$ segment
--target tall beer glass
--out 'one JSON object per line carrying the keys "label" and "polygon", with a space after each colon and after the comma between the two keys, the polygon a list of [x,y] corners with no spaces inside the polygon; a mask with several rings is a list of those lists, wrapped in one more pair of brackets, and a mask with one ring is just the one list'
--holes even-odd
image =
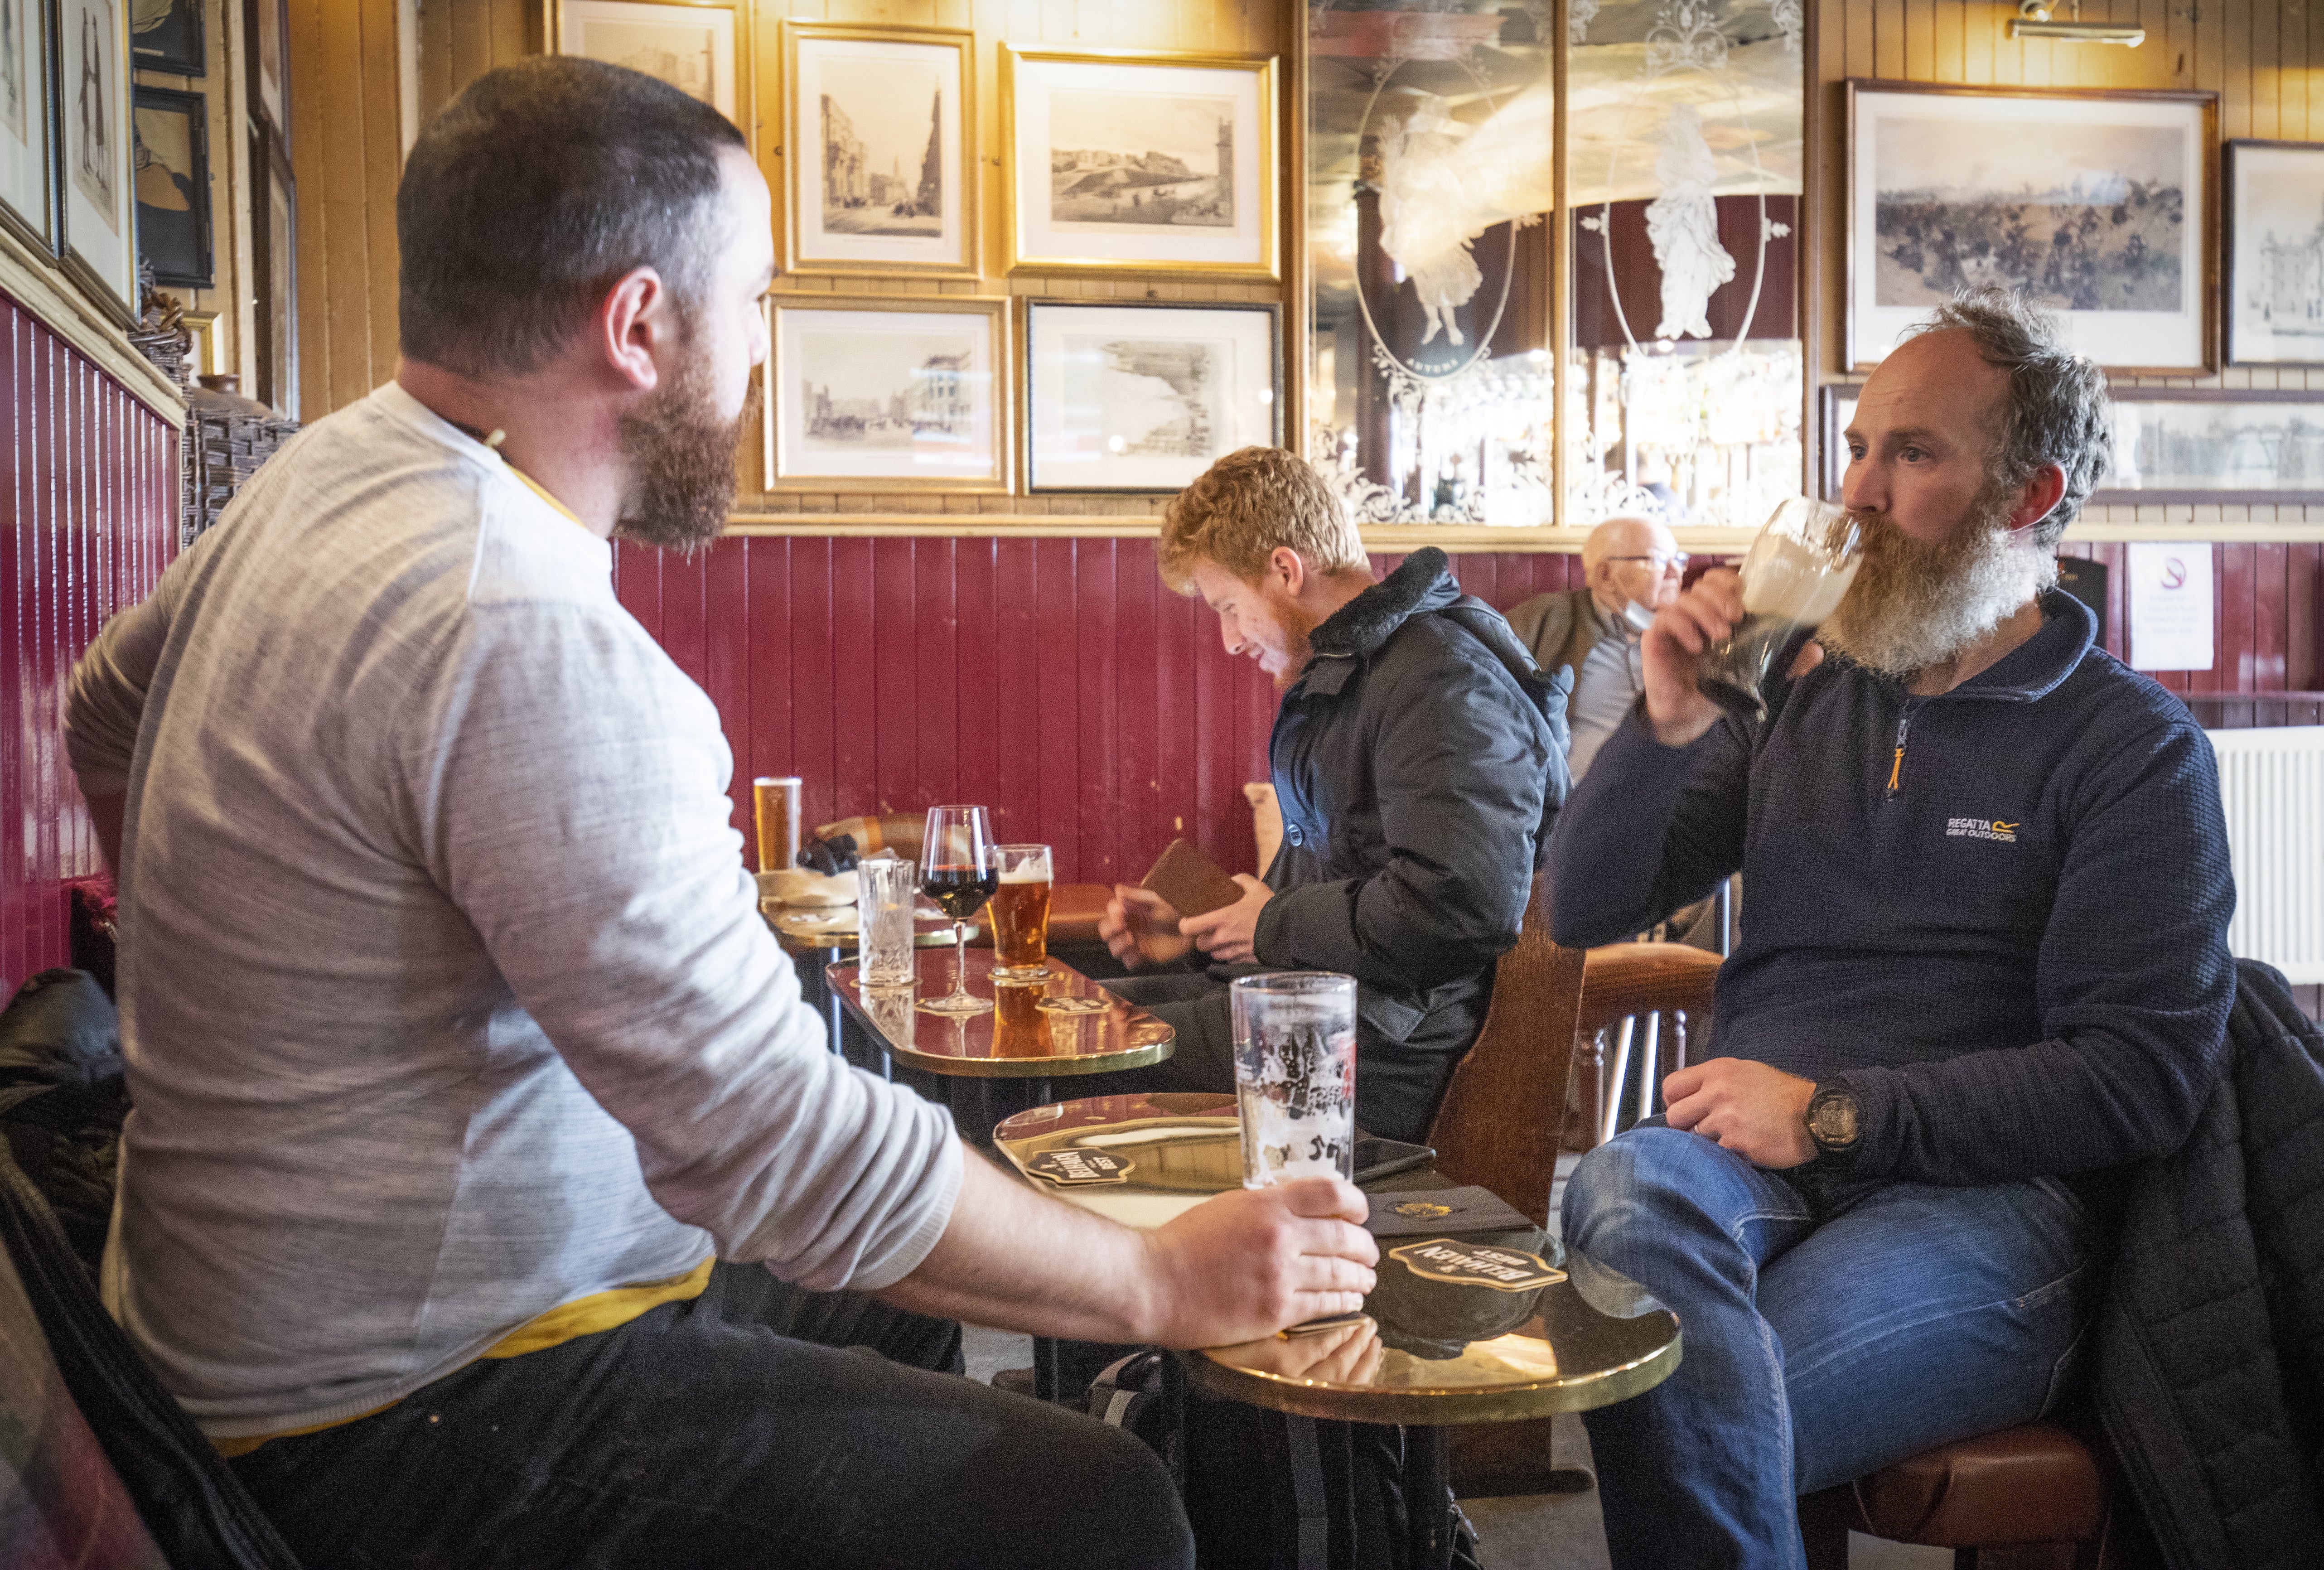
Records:
{"label": "tall beer glass", "polygon": [[1861,562],[1859,527],[1843,507],[1805,497],[1784,501],[1755,540],[1740,568],[1744,617],[1730,634],[1706,651],[1697,672],[1698,689],[1722,706],[1758,721],[1767,718],[1765,688],[1770,676],[1783,677],[1818,626],[1839,607]]}
{"label": "tall beer glass", "polygon": [[1051,850],[1047,845],[1003,845],[993,847],[999,865],[999,885],[989,904],[996,960],[992,975],[997,982],[1030,984],[1045,981],[1050,973],[1046,963],[1046,937],[1053,885]]}
{"label": "tall beer glass", "polygon": [[1307,1176],[1353,1177],[1356,984],[1349,975],[1319,972],[1276,972],[1238,978],[1231,984],[1231,1011],[1245,1187],[1255,1188]]}

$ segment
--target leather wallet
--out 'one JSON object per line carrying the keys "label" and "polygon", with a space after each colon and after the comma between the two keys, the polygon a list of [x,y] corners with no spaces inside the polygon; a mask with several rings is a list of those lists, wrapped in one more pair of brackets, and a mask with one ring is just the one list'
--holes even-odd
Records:
{"label": "leather wallet", "polygon": [[1166,900],[1182,918],[1206,914],[1240,900],[1246,891],[1198,847],[1185,838],[1173,839],[1139,885]]}

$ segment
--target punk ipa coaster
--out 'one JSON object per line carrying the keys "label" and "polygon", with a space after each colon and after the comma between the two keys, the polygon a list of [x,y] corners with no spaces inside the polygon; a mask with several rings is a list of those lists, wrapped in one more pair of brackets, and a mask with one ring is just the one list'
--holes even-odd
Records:
{"label": "punk ipa coaster", "polygon": [[1388,1255],[1422,1279],[1451,1284],[1481,1286],[1506,1292],[1524,1292],[1566,1279],[1565,1271],[1552,1266],[1536,1254],[1509,1248],[1463,1242],[1441,1237],[1391,1249]]}

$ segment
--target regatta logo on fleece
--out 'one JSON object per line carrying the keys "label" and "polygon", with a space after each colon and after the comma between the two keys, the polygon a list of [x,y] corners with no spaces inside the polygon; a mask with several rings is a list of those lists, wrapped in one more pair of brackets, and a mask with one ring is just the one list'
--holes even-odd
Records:
{"label": "regatta logo on fleece", "polygon": [[1946,832],[1947,837],[1969,837],[2009,844],[2016,844],[2018,823],[1961,817],[1948,818]]}

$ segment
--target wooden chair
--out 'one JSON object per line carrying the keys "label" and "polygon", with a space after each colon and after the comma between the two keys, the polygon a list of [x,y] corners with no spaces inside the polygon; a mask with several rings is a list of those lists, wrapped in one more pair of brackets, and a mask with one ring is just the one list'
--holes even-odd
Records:
{"label": "wooden chair", "polygon": [[1937,1447],[1845,1484],[1802,1499],[1799,1509],[1808,1570],[1847,1570],[1849,1530],[1901,1543],[1954,1548],[1957,1570],[2112,1570],[2122,1562],[2120,1530],[2112,1509],[2116,1485],[2089,1445],[2057,1423],[2035,1422]]}
{"label": "wooden chair", "polygon": [[[1565,1149],[1582,1152],[1610,1138],[1618,1128],[1659,1110],[1661,1077],[1704,1053],[1711,1025],[1713,992],[1721,957],[1708,951],[1678,943],[1624,942],[1589,949],[1577,1028],[1577,1046],[1604,1031],[1610,1037],[1603,1103],[1568,1110],[1569,1119],[1578,1113],[1589,1137],[1568,1140]],[[1636,1115],[1625,1121],[1619,1114],[1627,1096]],[[1685,1030],[1676,1028],[1683,1015]]]}

